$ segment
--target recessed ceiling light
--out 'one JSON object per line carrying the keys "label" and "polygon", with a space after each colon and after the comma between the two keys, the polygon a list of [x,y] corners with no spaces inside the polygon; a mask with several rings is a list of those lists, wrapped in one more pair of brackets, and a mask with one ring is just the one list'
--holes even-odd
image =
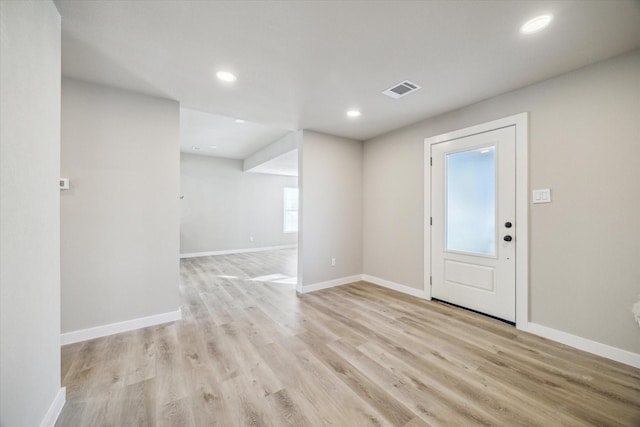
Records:
{"label": "recessed ceiling light", "polygon": [[241,119],[235,119],[235,122],[241,124],[246,122],[245,120]]}
{"label": "recessed ceiling light", "polygon": [[199,151],[201,148],[202,147],[196,146],[192,146],[192,149],[196,151]]}
{"label": "recessed ceiling light", "polygon": [[216,77],[220,80],[226,82],[235,82],[237,79],[235,75],[227,71],[219,71],[216,73]]}
{"label": "recessed ceiling light", "polygon": [[215,149],[218,147],[215,145],[210,145],[209,148],[211,149]]}
{"label": "recessed ceiling light", "polygon": [[530,34],[535,33],[543,29],[549,25],[553,18],[553,15],[549,14],[545,14],[534,18],[528,21],[520,27],[520,32],[524,34]]}
{"label": "recessed ceiling light", "polygon": [[346,112],[347,116],[350,117],[354,118],[359,117],[361,116],[361,112],[358,110],[350,110]]}

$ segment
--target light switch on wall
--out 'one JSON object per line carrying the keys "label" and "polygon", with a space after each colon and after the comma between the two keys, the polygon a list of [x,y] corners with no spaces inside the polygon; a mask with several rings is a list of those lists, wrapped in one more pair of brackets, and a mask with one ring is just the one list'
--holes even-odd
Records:
{"label": "light switch on wall", "polygon": [[551,201],[551,196],[550,189],[536,189],[538,190],[533,190],[533,201],[531,201],[535,204],[538,203],[550,203]]}

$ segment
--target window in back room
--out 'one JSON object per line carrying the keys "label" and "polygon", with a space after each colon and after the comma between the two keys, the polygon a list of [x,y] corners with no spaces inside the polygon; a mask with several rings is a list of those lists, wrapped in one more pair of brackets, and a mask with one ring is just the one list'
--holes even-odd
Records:
{"label": "window in back room", "polygon": [[284,224],[283,231],[286,233],[293,233],[298,232],[298,188],[286,187],[284,189]]}

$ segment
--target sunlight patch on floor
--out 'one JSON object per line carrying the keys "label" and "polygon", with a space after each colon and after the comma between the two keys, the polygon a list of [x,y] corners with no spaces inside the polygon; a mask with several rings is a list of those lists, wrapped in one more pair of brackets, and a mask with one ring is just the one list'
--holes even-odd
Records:
{"label": "sunlight patch on floor", "polygon": [[248,279],[249,281],[264,282],[276,283],[285,284],[297,284],[297,277],[293,277],[287,276],[283,274],[269,274],[271,275],[266,275]]}
{"label": "sunlight patch on floor", "polygon": [[271,281],[274,283],[288,284],[297,285],[297,277],[287,277],[287,278],[279,280]]}

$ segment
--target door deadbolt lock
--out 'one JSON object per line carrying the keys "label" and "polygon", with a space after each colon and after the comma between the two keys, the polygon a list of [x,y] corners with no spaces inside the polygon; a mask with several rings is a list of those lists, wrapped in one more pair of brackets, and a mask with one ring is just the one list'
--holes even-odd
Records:
{"label": "door deadbolt lock", "polygon": [[509,229],[510,228],[512,227],[512,223],[508,221],[509,222],[507,222],[504,224],[505,228]]}
{"label": "door deadbolt lock", "polygon": [[507,242],[513,241],[512,240],[512,236],[509,235],[505,235],[503,240]]}

